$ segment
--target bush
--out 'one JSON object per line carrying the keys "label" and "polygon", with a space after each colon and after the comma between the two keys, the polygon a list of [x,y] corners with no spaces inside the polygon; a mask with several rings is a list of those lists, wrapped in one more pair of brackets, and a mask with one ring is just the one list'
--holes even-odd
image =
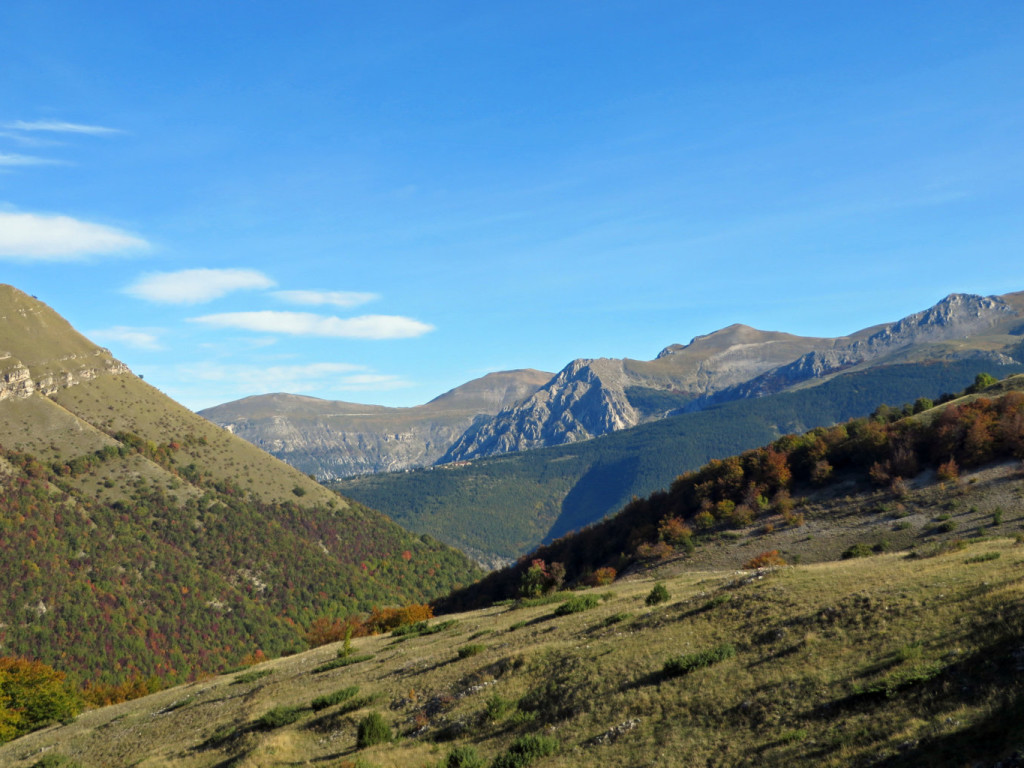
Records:
{"label": "bush", "polygon": [[279,706],[271,710],[266,713],[256,721],[257,727],[264,729],[272,729],[284,726],[295,722],[303,716],[303,708]]}
{"label": "bush", "polygon": [[458,658],[463,659],[468,658],[476,655],[487,649],[486,646],[482,644],[469,644],[458,649]]}
{"label": "bush", "polygon": [[685,675],[698,669],[710,666],[734,656],[736,652],[731,644],[726,643],[707,650],[668,659],[664,664],[662,672],[666,677],[673,677]]}
{"label": "bush", "polygon": [[588,610],[596,607],[599,603],[599,598],[595,595],[574,595],[565,602],[560,605],[555,611],[555,616],[563,616]]}
{"label": "bush", "polygon": [[355,656],[341,656],[331,661],[325,663],[313,669],[313,673],[320,673],[362,662],[373,658],[373,654],[367,654]]}
{"label": "bush", "polygon": [[995,560],[1000,558],[1000,552],[988,552],[983,554],[972,557],[965,560],[965,564],[975,564]]}
{"label": "bush", "polygon": [[584,584],[588,586],[605,586],[612,583],[618,574],[615,569],[611,567],[603,567],[597,569],[584,580]]}
{"label": "bush", "polygon": [[945,482],[956,482],[959,478],[959,469],[955,460],[951,458],[946,462],[940,464],[937,471],[937,476],[940,481]]}
{"label": "bush", "polygon": [[872,553],[872,548],[865,543],[861,542],[853,545],[843,552],[841,556],[844,559],[850,559],[870,556]]}
{"label": "bush", "polygon": [[310,706],[315,712],[338,704],[355,696],[359,690],[358,686],[350,686],[329,694],[316,698],[311,702]]}
{"label": "bush", "polygon": [[620,612],[607,617],[604,620],[601,624],[603,626],[610,626],[627,620],[632,618],[632,614],[627,612]]}
{"label": "bush", "polygon": [[69,720],[81,710],[81,699],[65,684],[65,675],[42,663],[22,658],[0,657],[0,744],[54,722]]}
{"label": "bush", "polygon": [[657,582],[645,600],[646,605],[653,606],[667,601],[670,597],[668,590],[662,582]]}
{"label": "bush", "polygon": [[359,722],[357,733],[357,748],[361,749],[378,744],[390,742],[393,737],[391,729],[380,713],[376,712],[371,712]]}
{"label": "bush", "polygon": [[530,734],[517,738],[510,746],[507,752],[497,757],[491,764],[491,768],[524,768],[531,764],[539,758],[551,755],[557,751],[559,744],[555,738]]}
{"label": "bush", "polygon": [[479,756],[474,747],[468,745],[465,745],[454,748],[449,752],[443,765],[446,768],[483,768],[484,764],[484,760]]}
{"label": "bush", "polygon": [[245,684],[253,682],[273,674],[272,670],[255,670],[237,675],[233,680],[231,684]]}
{"label": "bush", "polygon": [[499,721],[505,718],[514,708],[514,703],[494,692],[487,700],[484,715],[485,719],[489,721]]}
{"label": "bush", "polygon": [[780,555],[777,549],[763,552],[748,561],[743,565],[743,569],[750,570],[756,570],[762,568],[778,567],[785,566],[786,562]]}

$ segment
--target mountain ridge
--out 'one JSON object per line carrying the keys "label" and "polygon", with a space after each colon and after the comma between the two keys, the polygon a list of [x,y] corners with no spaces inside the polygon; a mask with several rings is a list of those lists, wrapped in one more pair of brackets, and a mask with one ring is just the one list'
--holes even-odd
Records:
{"label": "mountain ridge", "polygon": [[630,401],[629,388],[672,394],[679,409],[698,410],[720,403],[772,394],[862,364],[881,361],[907,348],[992,333],[1006,335],[1009,324],[1018,322],[1024,305],[1024,292],[998,297],[984,297],[968,294],[951,294],[933,306],[892,323],[873,326],[839,338],[799,337],[738,324],[695,338],[687,345],[669,345],[652,361],[575,360],[527,400],[475,425],[446,451],[440,462],[463,461],[496,454],[577,441],[632,427],[660,414],[645,414]]}

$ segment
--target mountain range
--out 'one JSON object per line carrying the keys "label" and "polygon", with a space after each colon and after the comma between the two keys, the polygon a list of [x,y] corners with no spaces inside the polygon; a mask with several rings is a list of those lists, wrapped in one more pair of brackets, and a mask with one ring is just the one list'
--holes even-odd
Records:
{"label": "mountain range", "polygon": [[[618,359],[575,360],[524,398],[491,415],[479,414],[431,466],[333,480],[333,488],[391,516],[410,530],[437,536],[492,568],[620,509],[634,495],[643,496],[668,485],[679,473],[766,442],[787,432],[798,432],[868,414],[881,403],[900,404],[965,388],[980,370],[1003,376],[1024,370],[1024,292],[1000,296],[950,295],[929,309],[839,338],[803,337],[735,325],[680,345],[667,346],[653,361]],[[290,424],[287,413],[261,412],[259,423]],[[343,417],[330,422],[335,444],[347,433]],[[387,434],[393,444],[411,445],[414,435],[393,431]],[[259,425],[241,418],[220,422],[239,432],[239,424]],[[324,443],[318,459],[322,466],[335,449]],[[286,444],[277,454],[288,459]]]}
{"label": "mountain range", "polygon": [[1020,346],[1024,329],[1024,292],[988,297],[954,293],[930,308],[891,323],[871,327],[843,337],[822,338],[763,331],[739,324],[693,339],[688,345],[670,344],[652,361],[606,358],[574,360],[553,376],[534,370],[495,373],[462,386],[424,405],[409,409],[387,409],[278,394],[248,398],[201,411],[204,416],[324,481],[371,472],[401,470],[584,441],[684,412],[699,411],[718,404],[818,385],[837,375],[900,362],[975,360],[1001,366],[1024,361]]}

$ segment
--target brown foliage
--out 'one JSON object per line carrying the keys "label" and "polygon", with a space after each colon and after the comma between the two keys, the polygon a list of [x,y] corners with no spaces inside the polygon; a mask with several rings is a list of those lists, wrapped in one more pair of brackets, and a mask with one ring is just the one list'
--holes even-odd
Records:
{"label": "brown foliage", "polygon": [[747,562],[742,567],[746,570],[756,570],[762,568],[770,568],[783,566],[787,565],[780,555],[778,550],[764,551]]}
{"label": "brown foliage", "polygon": [[402,607],[374,608],[369,616],[364,619],[354,615],[344,619],[321,617],[314,620],[304,637],[311,647],[315,647],[343,640],[346,636],[359,637],[388,632],[400,626],[426,620],[433,617],[433,608],[425,604],[410,604]]}
{"label": "brown foliage", "polygon": [[680,518],[675,516],[663,518],[658,527],[659,538],[663,541],[674,546],[678,546],[684,543],[692,537],[693,533],[692,529]]}
{"label": "brown foliage", "polygon": [[584,584],[591,587],[604,586],[611,584],[617,576],[616,570],[611,567],[603,567],[597,569],[584,580]]}
{"label": "brown foliage", "polygon": [[667,558],[675,552],[674,548],[662,540],[654,543],[643,542],[636,549],[637,556],[643,559],[658,560]]}
{"label": "brown foliage", "polygon": [[955,460],[951,457],[948,461],[943,463],[938,467],[937,476],[940,481],[947,482],[956,482],[959,478],[959,468]]}

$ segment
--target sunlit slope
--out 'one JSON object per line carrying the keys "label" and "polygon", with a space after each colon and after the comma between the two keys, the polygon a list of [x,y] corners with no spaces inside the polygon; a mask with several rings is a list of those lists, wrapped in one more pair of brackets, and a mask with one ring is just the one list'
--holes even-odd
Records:
{"label": "sunlit slope", "polygon": [[[337,666],[341,643],[81,715],[72,723],[32,734],[0,747],[0,763],[13,768],[29,768],[43,755],[65,755],[82,767],[187,766],[373,765],[388,768],[451,765],[520,765],[503,756],[533,748],[537,768],[644,765],[689,766],[928,766],[1003,765],[1024,743],[1024,691],[1015,670],[1024,629],[1023,547],[1002,536],[930,557],[908,558],[903,552],[760,573],[718,569],[695,572],[650,571],[606,587],[524,605],[506,604],[432,620],[434,635],[357,638],[347,666]],[[357,725],[373,711],[382,718],[395,740],[364,748],[357,746]],[[651,606],[646,600],[657,580],[665,586],[668,600]],[[559,607],[572,598],[583,609],[572,614]]]}
{"label": "sunlit slope", "polygon": [[257,651],[272,655],[304,646],[303,632],[315,618],[431,599],[475,578],[479,571],[462,555],[430,538],[411,535],[387,518],[320,486],[307,476],[173,402],[79,334],[47,306],[7,286],[0,288],[0,446],[4,459],[0,477],[0,655],[29,655],[70,673],[82,682],[120,683],[149,676],[173,681],[224,668]]}

